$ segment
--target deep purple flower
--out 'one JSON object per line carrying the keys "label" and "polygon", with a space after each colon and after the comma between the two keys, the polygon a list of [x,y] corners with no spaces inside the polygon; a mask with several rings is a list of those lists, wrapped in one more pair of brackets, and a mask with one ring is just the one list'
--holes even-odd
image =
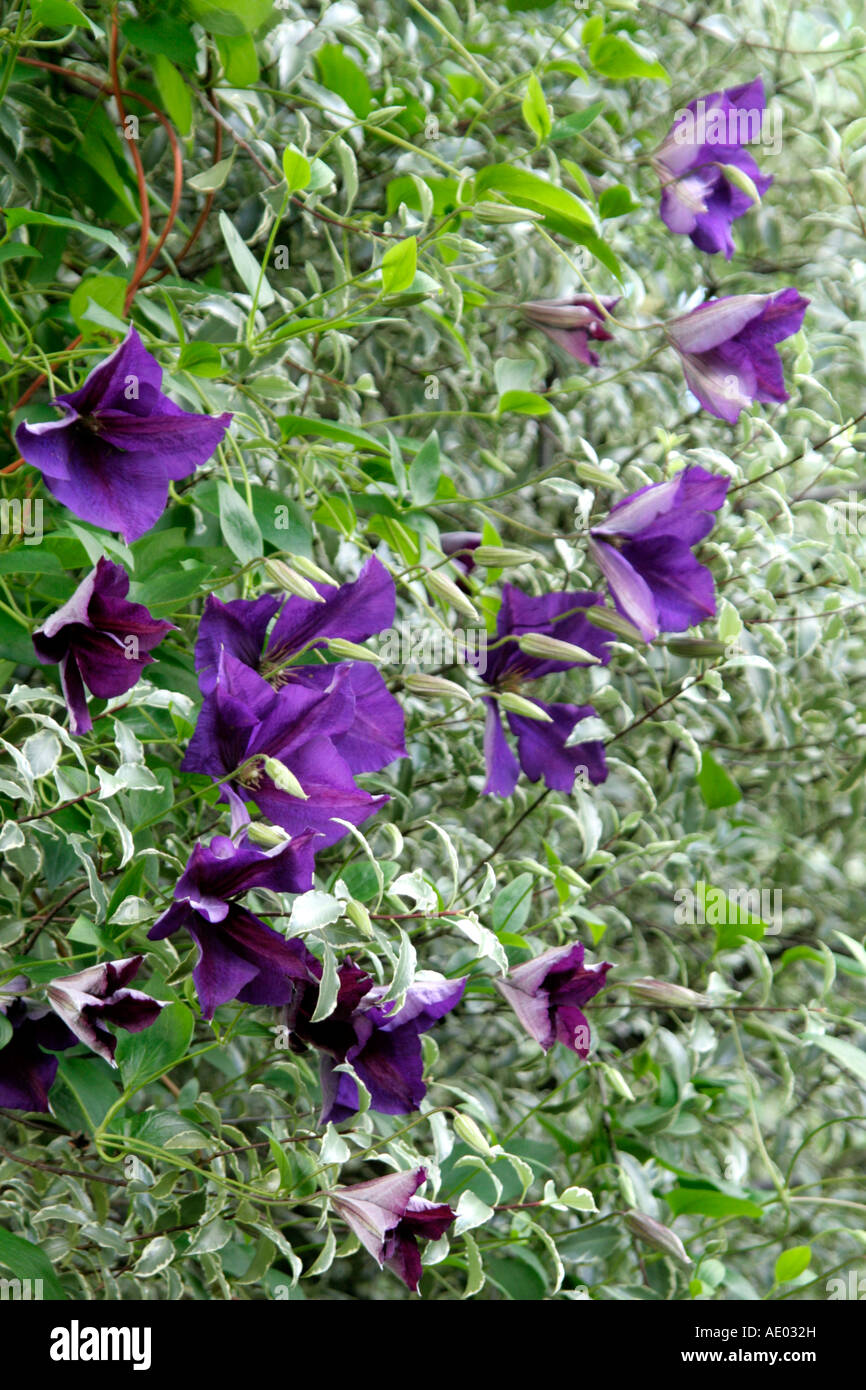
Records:
{"label": "deep purple flower", "polygon": [[0,1012],[12,1027],[12,1036],[0,1052],[0,1106],[32,1112],[50,1112],[49,1092],[56,1078],[58,1067],[56,1052],[67,1049],[76,1043],[76,1036],[46,1005],[33,1003],[20,997],[30,983],[23,975],[0,987]]}
{"label": "deep purple flower", "polygon": [[47,995],[50,1006],[76,1037],[113,1066],[117,1041],[106,1025],[110,1023],[135,1034],[154,1024],[165,1004],[138,990],[128,988],[128,982],[135,977],[143,959],[142,954],[133,957],[103,963],[73,974],[54,978],[47,987]]}
{"label": "deep purple flower", "polygon": [[82,735],[92,730],[85,689],[101,699],[124,694],[136,684],[145,665],[153,662],[150,652],[175,625],[166,621],[154,619],[145,606],[126,601],[130,580],[124,568],[102,556],[95,568],[81,583],[69,601],[45,622],[32,638],[39,661],[43,664],[59,663],[62,688],[69,708],[72,733]]}
{"label": "deep purple flower", "polygon": [[448,1204],[436,1204],[415,1195],[426,1180],[426,1169],[420,1168],[396,1173],[339,1189],[329,1195],[336,1210],[381,1268],[387,1265],[414,1292],[418,1292],[422,1271],[417,1239],[438,1240],[443,1236],[457,1215]]}
{"label": "deep purple flower", "polygon": [[[508,725],[517,742],[517,759],[507,744],[497,700],[484,696],[487,713],[484,742],[487,777],[483,793],[509,797],[515,789],[521,767],[531,782],[543,778],[549,788],[570,792],[578,767],[584,767],[592,784],[602,783],[608,775],[602,742],[593,740],[567,747],[567,740],[579,722],[596,714],[593,706],[533,701],[549,718],[543,721],[507,711]],[[513,640],[499,643],[502,638],[536,634],[576,645],[605,664],[611,658],[607,646],[611,638],[589,623],[584,613],[588,607],[605,604],[601,594],[583,591],[553,593],[534,598],[509,584],[504,585],[494,641],[488,652],[484,681],[498,690],[516,692],[524,682],[589,664],[584,662],[526,655]]]}
{"label": "deep purple flower", "polygon": [[681,356],[686,382],[704,409],[733,425],[741,412],[755,402],[785,402],[789,397],[785,389],[782,363],[775,345],[799,331],[809,301],[792,287],[773,294],[751,294],[728,296],[712,300],[666,324],[665,329],[669,342]]}
{"label": "deep purple flower", "polygon": [[514,1010],[523,1027],[546,1052],[558,1041],[584,1059],[589,1053],[590,1028],[581,1008],[605,986],[610,963],[602,962],[592,966],[584,966],[584,946],[579,943],[554,948],[513,969],[504,980],[496,979],[494,983]]}
{"label": "deep purple flower", "polygon": [[759,138],[765,107],[763,83],[759,76],[753,82],[692,101],[676,121],[652,161],[662,185],[660,216],[671,231],[687,235],[700,250],[712,254],[723,251],[727,260],[734,254],[731,224],[753,206],[753,197],[728,179],[722,166],[733,166],[746,174],[762,197],[773,181],[771,176],[763,175],[751,154],[742,146]]}
{"label": "deep purple flower", "polygon": [[305,834],[266,850],[253,845],[242,828],[248,819],[241,804],[234,802],[232,827],[234,838],[218,835],[206,846],[199,842],[174,891],[175,901],[147,933],[150,940],[162,940],[183,927],[199,948],[193,978],[204,1018],[211,1019],[217,1007],[233,999],[257,1005],[285,1005],[291,1000],[300,982],[315,980],[318,963],[299,939],[286,939],[235,901],[244,892],[257,887],[286,892],[306,892],[312,885],[314,835]]}
{"label": "deep purple flower", "polygon": [[[475,567],[475,562],[471,552],[478,548],[482,543],[482,533],[475,531],[456,531],[440,533],[439,544],[444,554],[452,558],[452,563],[464,575],[468,575]],[[458,581],[458,585],[465,588],[462,581]]]}
{"label": "deep purple flower", "polygon": [[646,486],[614,506],[605,521],[592,528],[589,550],[604,574],[619,612],[639,629],[645,641],[652,641],[661,631],[680,632],[715,615],[716,608],[713,574],[696,560],[690,548],[708,535],[715,522],[714,513],[723,505],[730,480],[695,466],[682,471],[669,481]]}
{"label": "deep purple flower", "polygon": [[296,996],[285,1015],[292,1045],[312,1045],[320,1051],[320,1073],[323,1103],[321,1122],[339,1122],[356,1113],[359,1107],[358,1088],[351,1076],[334,1068],[348,1061],[370,1093],[372,1109],[387,1114],[404,1114],[418,1109],[425,1094],[420,1036],[458,1004],[464,992],[467,979],[449,980],[434,972],[420,972],[406,994],[404,1005],[397,1011],[393,1002],[381,1003],[386,990],[378,985],[350,959],[339,966],[340,985],[336,1007],[326,1019],[313,1023],[311,1019],[318,1000],[318,985],[308,986]]}
{"label": "deep purple flower", "polygon": [[79,390],[56,397],[54,403],[65,412],[64,420],[19,425],[15,438],[23,459],[41,470],[47,486],[56,498],[80,518],[106,530],[119,531],[127,542],[136,540],[154,525],[165,508],[169,481],[183,479],[212,456],[233,417],[229,412],[217,417],[186,412],[161,392],[162,368],[144,347],[134,326],[127,335],[114,352],[91,372]]}
{"label": "deep purple flower", "polygon": [[[360,661],[334,664],[289,664],[311,643],[321,647],[330,636],[359,643],[393,624],[395,609],[395,585],[390,573],[371,555],[356,581],[334,588],[314,583],[323,603],[295,596],[285,600],[269,595],[253,600],[236,599],[225,603],[209,594],[200,623],[194,652],[201,690],[206,694],[214,690],[222,650],[260,674],[275,690],[321,693],[331,689],[339,676],[342,700],[353,702],[354,715],[346,728],[332,733],[333,744],[353,774],[378,771],[394,759],[406,756],[403,712],[374,666]],[[268,626],[278,613],[275,623],[268,636]]]}
{"label": "deep purple flower", "polygon": [[[312,830],[322,835],[316,849],[331,845],[347,833],[334,817],[359,825],[390,799],[385,795],[374,796],[355,785],[352,765],[337,746],[339,737],[358,732],[356,678],[347,663],[322,668],[328,675],[319,687],[295,680],[277,692],[247,664],[223,650],[220,657],[216,684],[206,696],[182,765],[184,771],[205,773],[219,780],[245,766],[238,776],[220,785],[220,799],[230,802],[239,794],[253,801],[270,820],[293,836]],[[285,765],[301,788],[301,796],[279,787],[265,767],[269,758]]]}
{"label": "deep purple flower", "polygon": [[596,297],[586,294],[577,294],[570,298],[548,301],[529,301],[520,306],[526,318],[534,325],[542,329],[551,340],[568,354],[585,365],[594,367],[599,365],[598,355],[589,346],[590,339],[597,341],[611,340],[613,336],[605,326],[606,320],[598,305],[610,315],[619,301],[618,297]]}

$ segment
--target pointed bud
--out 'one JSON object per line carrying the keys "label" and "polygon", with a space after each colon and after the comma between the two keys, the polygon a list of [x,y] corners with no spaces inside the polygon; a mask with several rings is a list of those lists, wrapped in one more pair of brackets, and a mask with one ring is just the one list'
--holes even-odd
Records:
{"label": "pointed bud", "polygon": [[761,195],[755,183],[747,173],[736,165],[732,164],[720,164],[719,168],[726,179],[748,195],[756,205],[761,203]]}
{"label": "pointed bud", "polygon": [[495,1157],[494,1152],[477,1123],[470,1116],[462,1114],[456,1114],[453,1120],[453,1127],[457,1135],[471,1148],[486,1157]]}
{"label": "pointed bud", "polygon": [[253,843],[265,848],[271,848],[288,843],[290,837],[281,828],[260,822],[252,822],[247,828],[247,838]]}
{"label": "pointed bud", "polygon": [[324,599],[307,580],[282,561],[275,559],[267,559],[264,566],[267,573],[274,583],[290,594],[318,603],[324,603]]}
{"label": "pointed bud", "polygon": [[711,1000],[707,995],[670,982],[657,980],[651,977],[642,977],[628,983],[628,987],[633,994],[649,1003],[669,1007],[698,1008],[710,1006]]}
{"label": "pointed bud", "polygon": [[278,759],[267,756],[264,760],[264,772],[274,783],[277,788],[301,800],[307,800],[308,798],[296,776]]}
{"label": "pointed bud", "polygon": [[479,615],[469,600],[461,591],[455,582],[439,571],[428,571],[424,578],[425,585],[431,593],[440,598],[476,622],[480,621]]}
{"label": "pointed bud", "polygon": [[469,704],[475,703],[471,693],[455,682],[439,676],[417,673],[411,673],[405,679],[405,687],[413,694],[426,697],[446,697],[459,699]]}
{"label": "pointed bud", "polygon": [[513,692],[502,692],[496,696],[501,706],[506,710],[517,715],[542,722],[553,722],[550,715],[533,702]]}
{"label": "pointed bud", "polygon": [[475,216],[484,223],[494,224],[508,224],[517,222],[541,220],[543,213],[487,201],[481,201],[474,204],[472,210]]}
{"label": "pointed bud", "polygon": [[344,914],[364,936],[369,938],[373,936],[373,930],[369,912],[363,904],[354,900],[348,900],[344,906]]}
{"label": "pointed bud", "polygon": [[530,633],[519,637],[517,644],[521,651],[531,656],[559,661],[567,661],[583,664],[601,664],[599,658],[577,645],[542,634]]}
{"label": "pointed bud", "polygon": [[710,639],[694,639],[686,638],[682,639],[669,640],[664,644],[667,650],[676,655],[695,658],[715,658],[726,655],[727,645],[721,641]]}
{"label": "pointed bud", "polygon": [[623,485],[615,475],[605,471],[602,467],[583,461],[579,461],[574,463],[574,471],[579,480],[588,484],[615,489],[619,491],[624,491]]}
{"label": "pointed bud", "polygon": [[480,545],[475,549],[472,557],[475,563],[485,568],[502,568],[530,563],[537,564],[539,559],[536,553],[523,548],[488,545]]}
{"label": "pointed bud", "polygon": [[293,557],[293,568],[308,579],[333,587],[338,588],[340,584],[310,559],[306,557],[298,555]]}
{"label": "pointed bud", "polygon": [[594,626],[612,632],[623,640],[636,645],[645,645],[643,638],[638,628],[614,611],[597,604],[591,606],[584,610],[584,616]]}
{"label": "pointed bud", "polygon": [[626,1213],[624,1220],[627,1227],[634,1235],[651,1246],[688,1267],[693,1264],[678,1236],[659,1222],[639,1211],[635,1210]]}
{"label": "pointed bud", "polygon": [[344,639],[334,638],[328,638],[327,642],[329,650],[340,660],[356,660],[368,662],[374,664],[381,664],[382,658],[364,646]]}

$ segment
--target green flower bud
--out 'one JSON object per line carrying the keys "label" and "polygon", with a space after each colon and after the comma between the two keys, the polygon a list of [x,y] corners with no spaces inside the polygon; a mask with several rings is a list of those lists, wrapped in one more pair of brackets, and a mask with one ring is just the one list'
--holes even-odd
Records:
{"label": "green flower bud", "polygon": [[536,553],[523,548],[488,545],[479,545],[472,553],[472,558],[475,564],[487,568],[500,568],[530,563],[537,564],[539,558]]}
{"label": "green flower bud", "polygon": [[517,715],[543,722],[553,722],[550,715],[533,702],[513,692],[499,693],[496,697],[503,708]]}
{"label": "green flower bud", "polygon": [[382,659],[368,648],[345,639],[328,638],[328,649],[339,659],[366,661],[373,664],[380,664]]}
{"label": "green flower bud", "polygon": [[339,587],[338,582],[311,560],[306,557],[298,555],[293,557],[293,565],[295,570],[308,579],[333,587]]}
{"label": "green flower bud", "polygon": [[284,763],[274,757],[265,757],[264,762],[264,771],[279,789],[299,799],[308,800],[308,795],[304,790],[296,777]]}
{"label": "green flower bud", "polygon": [[439,676],[417,673],[411,673],[405,679],[405,687],[413,694],[426,697],[446,697],[459,699],[469,704],[475,703],[471,693],[455,682]]}
{"label": "green flower bud", "polygon": [[373,933],[371,919],[368,911],[362,903],[354,900],[348,900],[344,907],[344,914],[365,937],[372,937]]}
{"label": "green flower bud", "polygon": [[629,990],[639,998],[649,1003],[669,1007],[697,1008],[709,1006],[711,1001],[707,995],[670,982],[657,980],[651,977],[642,977],[628,983]]}
{"label": "green flower bud", "polygon": [[290,837],[281,828],[260,822],[252,822],[247,828],[247,836],[250,841],[265,848],[272,848],[288,842]]}
{"label": "green flower bud", "polygon": [[645,645],[644,640],[638,628],[617,613],[600,605],[592,605],[584,610],[585,617],[592,625],[614,633],[622,639],[635,645]]}
{"label": "green flower bud", "polygon": [[469,600],[461,591],[455,582],[439,571],[428,571],[424,578],[425,585],[430,592],[475,621],[480,622],[480,616]]}
{"label": "green flower bud", "polygon": [[633,1210],[626,1213],[624,1220],[629,1230],[638,1238],[687,1267],[693,1264],[678,1236],[659,1222],[639,1211]]}
{"label": "green flower bud", "polygon": [[520,650],[532,656],[546,659],[571,661],[586,664],[601,664],[599,658],[575,644],[542,634],[530,633],[519,637],[517,644]]}
{"label": "green flower bud", "polygon": [[324,599],[307,580],[282,561],[277,559],[267,559],[264,566],[267,573],[274,583],[289,593],[317,603],[324,603]]}

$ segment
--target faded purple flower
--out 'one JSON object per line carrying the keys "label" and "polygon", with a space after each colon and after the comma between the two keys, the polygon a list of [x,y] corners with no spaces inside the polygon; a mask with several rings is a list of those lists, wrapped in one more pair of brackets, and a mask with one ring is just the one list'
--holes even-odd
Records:
{"label": "faded purple flower", "polygon": [[690,549],[707,535],[715,523],[714,513],[723,505],[730,480],[695,466],[682,471],[669,481],[647,486],[615,505],[605,520],[591,529],[589,550],[604,574],[619,612],[638,628],[645,641],[652,641],[661,632],[681,632],[716,613],[714,584],[711,572],[697,561]]}
{"label": "faded purple flower", "polygon": [[285,1016],[292,1044],[312,1045],[320,1051],[320,1073],[323,1101],[321,1123],[339,1122],[358,1112],[359,1100],[357,1085],[351,1076],[334,1068],[348,1061],[370,1093],[372,1109],[387,1114],[404,1114],[418,1109],[425,1093],[420,1037],[459,1003],[466,987],[466,979],[449,980],[435,972],[419,972],[399,1010],[382,1000],[387,991],[378,985],[350,959],[340,965],[337,1005],[325,1020],[311,1022],[319,996],[318,985],[308,986],[296,996]]}
{"label": "faded purple flower", "polygon": [[54,978],[47,987],[47,995],[50,1006],[76,1037],[113,1066],[117,1040],[107,1027],[109,1023],[136,1034],[154,1024],[165,1004],[140,991],[128,988],[129,981],[135,977],[143,959],[142,954],[133,957],[103,963],[70,975]]}
{"label": "faded purple flower", "polygon": [[727,296],[712,300],[666,324],[665,329],[669,342],[681,356],[687,384],[702,406],[718,418],[734,425],[741,411],[755,402],[785,402],[789,397],[785,389],[782,363],[775,345],[799,331],[809,301],[793,287],[776,293]]}
{"label": "faded purple flower", "polygon": [[93,728],[87,705],[86,689],[99,698],[109,698],[125,693],[137,683],[144,667],[155,659],[148,654],[175,626],[167,621],[154,619],[145,606],[126,601],[130,580],[124,568],[102,556],[93,571],[84,579],[68,602],[48,618],[32,639],[39,661],[43,664],[59,663],[62,688],[68,705],[72,732],[81,736]]}
{"label": "faded purple flower", "polygon": [[604,987],[610,963],[602,962],[592,966],[584,966],[584,946],[578,943],[551,949],[512,970],[504,980],[497,979],[493,982],[511,1006],[525,1030],[547,1052],[557,1040],[584,1059],[589,1053],[590,1030],[581,1008]]}
{"label": "faded purple flower", "polygon": [[[314,583],[323,603],[295,596],[282,600],[270,594],[254,600],[237,599],[224,603],[210,594],[200,624],[194,653],[201,690],[207,695],[215,687],[221,650],[259,673],[275,690],[325,693],[339,676],[342,700],[352,702],[354,714],[347,727],[332,734],[334,746],[353,774],[378,771],[396,758],[406,756],[403,712],[374,666],[363,662],[293,664],[304,648],[304,661],[312,643],[320,648],[330,636],[359,643],[393,624],[395,609],[395,585],[390,573],[371,555],[357,580],[336,588]],[[278,613],[269,635],[268,627]]]}
{"label": "faded purple flower", "polygon": [[590,341],[608,341],[614,336],[606,329],[605,313],[610,314],[619,302],[619,297],[596,297],[586,294],[578,294],[569,298],[547,301],[530,301],[520,305],[524,315],[534,326],[539,327],[558,346],[571,356],[587,366],[599,366],[599,358],[589,345]]}
{"label": "faded purple flower", "polygon": [[[322,668],[326,678],[318,685],[293,680],[277,692],[249,666],[223,649],[219,659],[216,683],[205,698],[182,764],[183,771],[206,773],[216,779],[238,774],[220,785],[220,799],[231,802],[236,794],[253,801],[266,816],[293,836],[312,830],[322,835],[316,849],[333,844],[347,832],[335,817],[359,825],[390,799],[385,795],[374,796],[356,786],[349,758],[364,741],[364,731],[358,721],[357,678],[347,663]],[[273,759],[286,766],[300,787],[300,793],[280,787],[267,770],[265,761]],[[346,754],[337,742],[343,738],[358,741]]]}
{"label": "faded purple flower", "polygon": [[[543,779],[549,788],[570,792],[578,768],[585,768],[590,781],[597,785],[608,777],[603,743],[593,740],[568,746],[569,737],[580,722],[595,715],[593,706],[533,701],[549,718],[543,721],[507,711],[508,726],[517,743],[517,758],[512,752],[505,737],[498,701],[484,696],[487,713],[484,742],[487,777],[483,793],[509,797],[515,789],[521,767],[531,782]],[[523,683],[589,663],[527,655],[513,642],[500,640],[535,634],[576,645],[605,664],[611,658],[607,646],[611,638],[587,621],[585,609],[605,603],[602,595],[586,591],[552,593],[535,598],[508,584],[504,584],[494,643],[488,649],[484,681],[499,691],[516,692]]]}
{"label": "faded purple flower", "polygon": [[418,1291],[422,1269],[417,1239],[439,1240],[446,1232],[457,1215],[448,1204],[437,1204],[414,1195],[427,1179],[426,1169],[419,1167],[339,1189],[329,1194],[333,1206],[381,1268],[387,1265],[413,1293]]}
{"label": "faded purple flower", "polygon": [[759,139],[765,107],[763,83],[759,76],[750,83],[692,101],[674,123],[652,164],[662,184],[660,216],[673,233],[686,234],[699,249],[713,255],[721,250],[729,260],[735,251],[730,226],[753,206],[752,196],[730,180],[722,166],[732,166],[746,174],[762,197],[773,181],[771,176],[763,175],[753,157],[743,146]]}
{"label": "faded purple flower", "polygon": [[19,996],[29,987],[28,978],[19,976],[0,987],[0,1013],[12,1027],[12,1036],[0,1050],[0,1106],[45,1114],[50,1111],[49,1093],[57,1075],[58,1059],[55,1053],[71,1047],[78,1039],[46,1005],[32,1003]]}
{"label": "faded purple flower", "polygon": [[232,837],[214,836],[207,847],[197,842],[187,867],[174,890],[175,901],[147,933],[150,940],[164,939],[183,927],[199,948],[193,978],[204,1018],[211,1019],[216,1008],[232,999],[259,1005],[287,1005],[299,984],[313,980],[319,964],[299,939],[286,939],[234,900],[256,886],[280,892],[306,892],[312,885],[314,835],[301,835],[265,851],[252,844],[243,829],[248,819],[240,802],[233,802]]}
{"label": "faded purple flower", "polygon": [[56,498],[82,519],[107,530],[119,531],[127,543],[136,540],[154,525],[165,509],[169,481],[183,479],[213,455],[232,418],[230,412],[214,417],[184,411],[161,392],[162,368],[145,348],[134,326],[127,335],[114,352],[91,372],[79,390],[56,397],[54,403],[66,413],[63,420],[19,425],[14,438],[23,458],[42,472],[46,485]]}

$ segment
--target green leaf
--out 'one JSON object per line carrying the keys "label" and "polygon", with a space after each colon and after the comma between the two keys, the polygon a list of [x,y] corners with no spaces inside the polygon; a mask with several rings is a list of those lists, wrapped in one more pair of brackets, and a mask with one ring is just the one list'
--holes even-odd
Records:
{"label": "green leaf", "polygon": [[600,194],[598,202],[599,214],[603,219],[621,216],[641,206],[633,201],[630,190],[623,185],[619,184],[607,189]]}
{"label": "green leaf", "polygon": [[221,211],[219,215],[219,226],[235,269],[247,292],[254,298],[258,291],[258,306],[263,309],[273,304],[275,296],[257,260],[245,243],[225,212]]}
{"label": "green leaf", "polygon": [[66,1301],[67,1294],[54,1272],[53,1267],[44,1252],[31,1242],[11,1233],[0,1227],[0,1265],[9,1271],[13,1278],[35,1280],[42,1280],[44,1294],[54,1301]]}
{"label": "green leaf", "polygon": [[857,1079],[866,1084],[866,1052],[853,1044],[831,1035],[808,1033],[801,1039],[806,1044],[815,1045],[830,1055]]}
{"label": "green leaf", "polygon": [[122,21],[122,31],[125,38],[136,48],[148,54],[161,54],[189,70],[195,70],[197,54],[197,45],[188,24],[169,15],[151,15],[146,19],[129,18]]}
{"label": "green leaf", "polygon": [[417,243],[414,235],[404,238],[388,249],[382,259],[381,268],[383,290],[385,294],[397,294],[409,288],[415,277],[417,266]]}
{"label": "green leaf", "polygon": [[263,540],[260,528],[252,512],[240,495],[226,483],[220,480],[218,486],[220,529],[228,547],[243,565],[260,558],[263,554]]}
{"label": "green leaf", "polygon": [[111,231],[80,222],[73,219],[23,208],[7,208],[5,212],[8,231],[12,231],[23,225],[38,225],[70,229],[85,238],[90,238],[109,246],[118,256],[124,265],[131,264],[133,257],[130,248]]}
{"label": "green leaf", "polygon": [[71,1131],[83,1131],[92,1135],[98,1129],[109,1109],[119,1099],[119,1091],[111,1068],[103,1060],[93,1056],[79,1058],[60,1056],[57,1079],[51,1090],[52,1111],[60,1122]]}
{"label": "green leaf", "polygon": [[700,770],[696,779],[704,804],[710,809],[718,809],[733,805],[741,800],[743,794],[737,784],[709,752],[703,750]]}
{"label": "green leaf", "polygon": [[437,433],[434,429],[418,451],[409,467],[409,484],[412,500],[415,505],[424,506],[436,496],[441,469],[439,437]]}
{"label": "green leaf", "polygon": [[223,372],[221,354],[214,344],[203,341],[187,343],[183,346],[177,363],[178,369],[186,371],[193,375],[206,378],[219,377]]}
{"label": "green leaf", "polygon": [[312,174],[310,162],[301,154],[291,147],[287,147],[284,151],[282,159],[283,171],[290,194],[302,190],[309,184]]}
{"label": "green leaf", "polygon": [[506,929],[513,933],[519,933],[526,921],[530,910],[533,886],[532,874],[522,873],[500,891],[492,905],[492,922],[494,930],[498,933]]}
{"label": "green leaf", "polygon": [[533,173],[504,164],[483,167],[476,179],[476,193],[481,195],[492,189],[498,191],[514,205],[542,213],[553,229],[562,231],[566,235],[591,233],[595,230],[591,215],[576,196]]}
{"label": "green leaf", "polygon": [[172,1003],[163,1008],[156,1022],[138,1034],[123,1033],[118,1040],[116,1058],[126,1091],[136,1090],[152,1079],[158,1078],[185,1055],[193,1034],[194,1019],[190,1010],[182,1003]]}
{"label": "green leaf", "polygon": [[239,36],[245,33],[254,33],[269,19],[274,9],[273,0],[186,0],[193,15],[207,32],[217,35]]}
{"label": "green leaf", "polygon": [[702,1215],[720,1218],[730,1216],[741,1216],[760,1220],[764,1213],[762,1207],[751,1199],[736,1197],[709,1187],[682,1187],[678,1186],[663,1195],[675,1217],[685,1213]]}
{"label": "green leaf", "polygon": [[802,1245],[789,1248],[781,1253],[776,1261],[774,1274],[775,1282],[779,1284],[796,1279],[809,1267],[811,1260],[811,1247],[807,1245]]}
{"label": "green leaf", "polygon": [[367,77],[357,64],[347,56],[340,44],[325,44],[317,51],[315,60],[318,78],[322,85],[340,96],[358,118],[366,119],[373,105],[371,88]]}
{"label": "green leaf", "polygon": [[180,134],[185,135],[189,134],[192,126],[192,100],[189,89],[181,74],[163,54],[156,54],[152,63],[154,79],[168,115]]}
{"label": "green leaf", "polygon": [[83,278],[69,299],[69,311],[79,330],[84,334],[92,331],[91,322],[84,316],[94,303],[121,321],[123,317],[127,282],[119,277],[108,275],[97,275]]}
{"label": "green leaf", "polygon": [[570,139],[590,126],[604,109],[604,101],[598,101],[588,106],[583,110],[571,113],[555,122],[552,128],[550,138],[554,140]]}
{"label": "green leaf", "polygon": [[620,35],[609,34],[598,37],[589,47],[589,57],[594,68],[605,76],[621,81],[633,78],[644,78],[658,80],[670,84],[670,78],[664,67],[658,62],[645,56],[624,37]]}
{"label": "green leaf", "polygon": [[536,136],[540,145],[550,133],[552,126],[552,118],[550,110],[547,104],[542,86],[536,74],[532,72],[527,85],[527,90],[521,108],[522,114],[527,125]]}
{"label": "green leaf", "polygon": [[289,414],[279,418],[278,423],[285,439],[295,436],[316,435],[338,442],[353,444],[361,450],[389,456],[389,450],[377,440],[360,428],[304,416]]}
{"label": "green leaf", "polygon": [[226,84],[238,88],[246,88],[259,80],[260,68],[254,42],[248,34],[234,36],[216,36],[216,45],[223,67]]}
{"label": "green leaf", "polygon": [[552,407],[546,398],[534,392],[523,390],[508,390],[499,399],[497,410],[498,415],[509,412],[539,417],[549,414]]}
{"label": "green leaf", "polygon": [[89,24],[87,17],[76,5],[67,0],[35,0],[32,6],[33,18],[40,24],[53,28],[66,28],[83,24]]}

